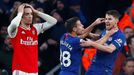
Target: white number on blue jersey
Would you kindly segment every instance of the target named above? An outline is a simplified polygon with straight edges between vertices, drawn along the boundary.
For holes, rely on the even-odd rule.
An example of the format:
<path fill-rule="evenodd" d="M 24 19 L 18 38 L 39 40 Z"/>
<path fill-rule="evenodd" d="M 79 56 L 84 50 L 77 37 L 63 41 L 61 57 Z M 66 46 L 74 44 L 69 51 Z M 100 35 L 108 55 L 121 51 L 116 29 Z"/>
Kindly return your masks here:
<path fill-rule="evenodd" d="M 115 41 L 121 48 L 122 40 L 122 39 L 116 39 Z"/>
<path fill-rule="evenodd" d="M 61 65 L 63 65 L 65 67 L 69 67 L 71 64 L 71 60 L 70 59 L 71 55 L 69 51 L 63 51 L 63 53 L 60 49 L 60 57 Z"/>

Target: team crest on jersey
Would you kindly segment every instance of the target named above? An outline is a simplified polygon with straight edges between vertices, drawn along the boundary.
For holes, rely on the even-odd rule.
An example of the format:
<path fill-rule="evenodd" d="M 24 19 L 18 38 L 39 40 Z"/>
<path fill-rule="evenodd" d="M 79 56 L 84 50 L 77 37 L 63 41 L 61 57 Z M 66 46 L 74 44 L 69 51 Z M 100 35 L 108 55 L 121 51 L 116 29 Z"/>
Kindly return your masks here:
<path fill-rule="evenodd" d="M 25 34 L 27 34 L 23 31 L 20 33 Z"/>
<path fill-rule="evenodd" d="M 32 34 L 35 35 L 35 31 L 33 29 Z"/>

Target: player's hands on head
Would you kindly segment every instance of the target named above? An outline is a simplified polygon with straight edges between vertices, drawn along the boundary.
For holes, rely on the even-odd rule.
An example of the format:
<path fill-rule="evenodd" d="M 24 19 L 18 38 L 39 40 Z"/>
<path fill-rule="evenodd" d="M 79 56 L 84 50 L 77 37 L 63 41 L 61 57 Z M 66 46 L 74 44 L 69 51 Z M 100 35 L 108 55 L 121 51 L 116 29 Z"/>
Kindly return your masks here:
<path fill-rule="evenodd" d="M 23 13 L 24 12 L 24 8 L 26 4 L 24 3 L 22 4 L 18 7 L 18 13 Z"/>
<path fill-rule="evenodd" d="M 28 4 L 25 5 L 28 6 L 29 6 L 35 14 L 36 12 L 37 14 L 37 10 L 35 9 L 34 8 L 32 5 Z"/>

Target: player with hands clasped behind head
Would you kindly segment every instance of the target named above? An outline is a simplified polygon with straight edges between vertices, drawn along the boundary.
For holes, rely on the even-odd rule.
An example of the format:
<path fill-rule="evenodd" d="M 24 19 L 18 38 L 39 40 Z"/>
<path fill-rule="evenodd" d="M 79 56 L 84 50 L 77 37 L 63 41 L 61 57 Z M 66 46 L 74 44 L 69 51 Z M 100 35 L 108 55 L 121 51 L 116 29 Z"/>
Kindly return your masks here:
<path fill-rule="evenodd" d="M 57 20 L 49 15 L 36 10 L 31 5 L 24 3 L 23 3 L 15 10 L 12 16 L 13 18 L 9 26 L 8 27 L 8 33 L 11 38 L 14 51 L 13 56 L 13 60 L 12 67 L 13 75 L 38 75 L 38 35 L 51 27 L 56 24 Z M 47 22 L 41 23 L 32 24 L 34 23 L 34 22 L 35 15 L 39 16 L 41 18 Z"/>

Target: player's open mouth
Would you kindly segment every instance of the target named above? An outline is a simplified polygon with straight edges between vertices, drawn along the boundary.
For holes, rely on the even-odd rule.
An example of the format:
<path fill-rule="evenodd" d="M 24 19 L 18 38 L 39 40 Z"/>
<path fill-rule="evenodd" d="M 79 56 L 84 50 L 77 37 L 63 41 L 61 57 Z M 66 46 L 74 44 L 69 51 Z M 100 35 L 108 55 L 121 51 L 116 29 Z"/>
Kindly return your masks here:
<path fill-rule="evenodd" d="M 107 22 L 106 26 L 110 26 L 109 22 L 108 24 Z"/>

